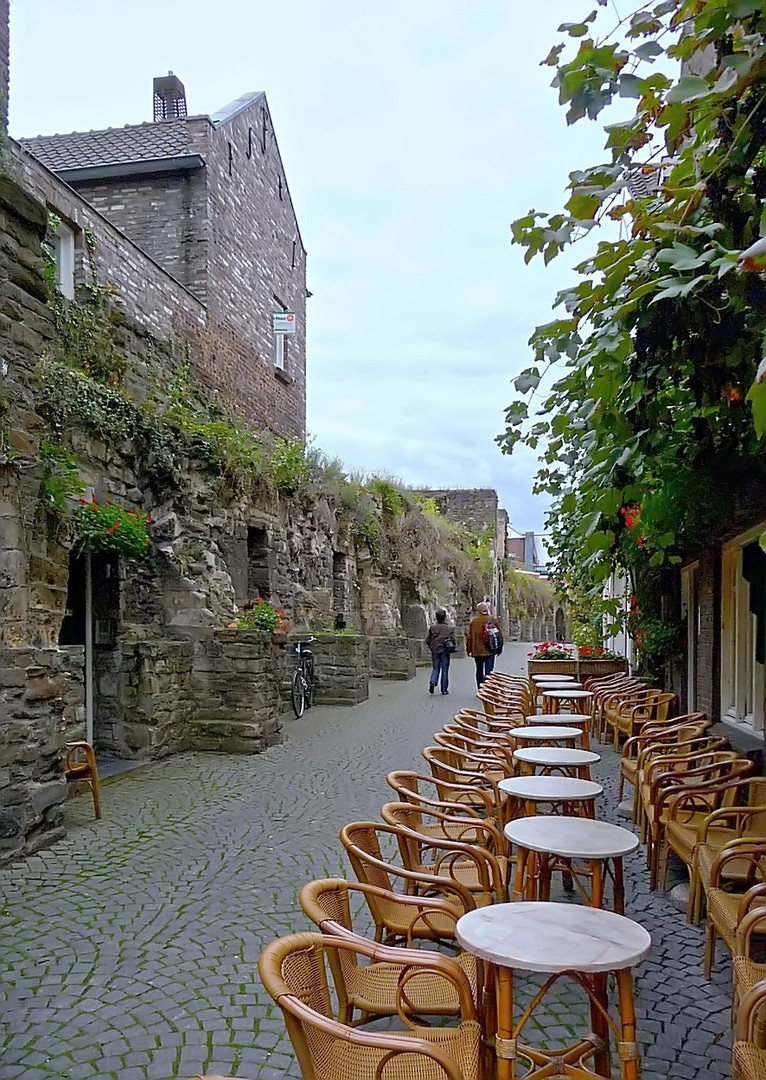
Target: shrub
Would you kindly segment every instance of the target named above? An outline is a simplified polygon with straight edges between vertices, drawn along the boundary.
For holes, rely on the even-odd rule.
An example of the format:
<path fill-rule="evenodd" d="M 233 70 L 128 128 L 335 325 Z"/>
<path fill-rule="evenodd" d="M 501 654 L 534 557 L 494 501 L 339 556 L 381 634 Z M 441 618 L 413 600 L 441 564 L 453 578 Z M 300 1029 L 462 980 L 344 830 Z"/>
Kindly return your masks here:
<path fill-rule="evenodd" d="M 289 628 L 289 624 L 283 612 L 258 596 L 253 603 L 248 605 L 236 621 L 236 626 L 241 629 L 252 630 L 263 630 L 273 632 L 286 632 Z"/>

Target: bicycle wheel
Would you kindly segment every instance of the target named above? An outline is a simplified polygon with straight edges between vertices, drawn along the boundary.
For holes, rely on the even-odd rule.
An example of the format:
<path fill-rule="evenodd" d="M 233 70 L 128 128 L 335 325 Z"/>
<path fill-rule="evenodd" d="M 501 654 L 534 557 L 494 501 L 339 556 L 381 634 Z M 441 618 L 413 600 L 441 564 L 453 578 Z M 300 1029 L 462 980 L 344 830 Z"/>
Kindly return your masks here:
<path fill-rule="evenodd" d="M 306 707 L 309 708 L 313 706 L 314 702 L 314 669 L 313 662 L 308 662 L 304 669 L 305 694 L 306 700 Z"/>
<path fill-rule="evenodd" d="M 296 718 L 300 718 L 304 714 L 306 703 L 306 684 L 302 673 L 299 669 L 293 673 L 291 689 L 291 693 L 292 705 Z"/>

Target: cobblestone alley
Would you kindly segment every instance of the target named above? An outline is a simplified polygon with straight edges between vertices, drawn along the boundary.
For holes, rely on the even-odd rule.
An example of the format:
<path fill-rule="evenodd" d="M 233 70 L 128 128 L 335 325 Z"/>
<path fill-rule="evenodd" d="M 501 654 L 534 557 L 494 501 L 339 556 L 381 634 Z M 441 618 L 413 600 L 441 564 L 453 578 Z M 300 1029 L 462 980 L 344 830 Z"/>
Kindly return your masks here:
<path fill-rule="evenodd" d="M 255 758 L 187 754 L 149 766 L 103 788 L 104 821 L 94 823 L 87 793 L 68 803 L 68 839 L 0 872 L 0 1080 L 83 1080 L 93 1077 L 121 1080 L 164 1080 L 209 1071 L 259 1080 L 300 1077 L 279 1015 L 259 983 L 255 964 L 263 944 L 286 931 L 309 928 L 297 902 L 297 889 L 308 879 L 347 873 L 337 835 L 345 821 L 379 817 L 379 805 L 393 797 L 383 777 L 390 768 L 425 769 L 419 751 L 460 706 L 475 706 L 472 661 L 454 662 L 450 697 L 427 695 L 425 670 L 412 683 L 372 682 L 370 701 L 353 709 L 315 708 L 300 722 L 285 720 L 285 743 Z M 644 1080 L 729 1077 L 730 969 L 720 958 L 712 984 L 702 979 L 702 928 L 689 925 L 665 896 L 648 892 L 641 852 L 626 867 L 627 914 L 645 925 L 654 938 L 654 954 L 637 971 L 637 999 Z M 615 821 L 614 758 L 607 752 L 594 777 L 608 783 L 599 816 Z M 509 646 L 499 667 L 521 672 L 527 646 Z M 563 1001 L 557 1022 L 566 1029 L 568 1002 Z"/>

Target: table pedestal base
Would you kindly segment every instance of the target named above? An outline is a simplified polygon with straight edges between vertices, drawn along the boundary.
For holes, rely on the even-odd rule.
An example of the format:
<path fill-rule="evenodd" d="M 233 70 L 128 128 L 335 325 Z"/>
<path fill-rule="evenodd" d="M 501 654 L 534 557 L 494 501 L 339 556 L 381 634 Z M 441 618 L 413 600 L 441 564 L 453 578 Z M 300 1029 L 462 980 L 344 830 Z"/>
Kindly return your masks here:
<path fill-rule="evenodd" d="M 582 1080 L 593 1077 L 612 1078 L 610 1044 L 610 1034 L 616 1036 L 620 1068 L 620 1080 L 638 1080 L 638 1054 L 635 1039 L 635 1016 L 631 973 L 629 968 L 615 972 L 618 994 L 618 1018 L 613 1018 L 609 1013 L 607 973 L 588 974 L 575 971 L 557 973 L 548 978 L 518 1021 L 514 1020 L 513 983 L 513 970 L 505 967 L 494 967 L 497 1009 L 497 1034 L 494 1040 L 498 1080 L 516 1080 L 518 1059 L 524 1063 L 523 1080 L 540 1080 L 566 1077 Z M 573 979 L 582 987 L 589 999 L 592 1031 L 588 1035 L 567 1047 L 554 1050 L 539 1049 L 523 1044 L 520 1039 L 523 1028 L 554 983 L 563 976 Z M 592 1058 L 592 1069 L 585 1064 L 585 1058 Z"/>

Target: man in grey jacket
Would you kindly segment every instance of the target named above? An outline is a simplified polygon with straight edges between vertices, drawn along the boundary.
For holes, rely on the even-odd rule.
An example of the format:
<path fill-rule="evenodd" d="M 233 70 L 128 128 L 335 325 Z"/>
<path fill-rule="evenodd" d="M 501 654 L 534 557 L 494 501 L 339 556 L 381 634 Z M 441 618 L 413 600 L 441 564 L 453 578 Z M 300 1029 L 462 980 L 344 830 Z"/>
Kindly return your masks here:
<path fill-rule="evenodd" d="M 447 612 L 441 608 L 436 611 L 436 622 L 430 626 L 426 639 L 426 645 L 430 648 L 433 664 L 429 682 L 429 693 L 433 695 L 437 684 L 441 683 L 441 695 L 448 694 L 450 654 L 455 651 L 454 626 L 447 622 Z"/>

